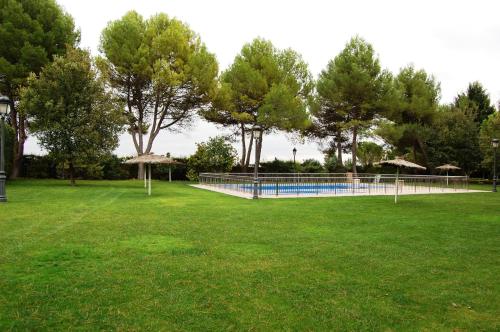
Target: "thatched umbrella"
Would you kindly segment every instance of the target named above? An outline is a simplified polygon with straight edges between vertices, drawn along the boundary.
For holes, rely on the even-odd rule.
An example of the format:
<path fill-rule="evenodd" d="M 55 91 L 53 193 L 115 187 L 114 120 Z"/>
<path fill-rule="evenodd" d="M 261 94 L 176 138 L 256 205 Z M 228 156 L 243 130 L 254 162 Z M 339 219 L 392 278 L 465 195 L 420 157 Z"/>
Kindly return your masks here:
<path fill-rule="evenodd" d="M 144 173 L 144 187 L 148 189 L 148 195 L 151 195 L 151 164 L 180 164 L 172 158 L 154 154 L 150 153 L 148 154 L 144 154 L 134 158 L 125 161 L 126 164 L 147 164 L 148 166 Z M 149 177 L 146 177 L 147 173 L 149 173 Z M 147 182 L 147 178 L 150 180 Z"/>
<path fill-rule="evenodd" d="M 451 170 L 459 170 L 462 168 L 449 164 L 445 164 L 437 167 L 435 168 L 441 170 L 446 170 L 446 179 L 447 187 L 449 182 L 448 179 L 448 172 Z"/>
<path fill-rule="evenodd" d="M 388 160 L 380 161 L 379 164 L 392 165 L 397 167 L 396 180 L 396 182 L 395 203 L 397 203 L 398 194 L 399 188 L 399 171 L 400 167 L 414 168 L 421 169 L 425 170 L 426 168 L 417 164 L 410 162 L 398 157 L 395 158 L 397 159 L 392 160 Z"/>

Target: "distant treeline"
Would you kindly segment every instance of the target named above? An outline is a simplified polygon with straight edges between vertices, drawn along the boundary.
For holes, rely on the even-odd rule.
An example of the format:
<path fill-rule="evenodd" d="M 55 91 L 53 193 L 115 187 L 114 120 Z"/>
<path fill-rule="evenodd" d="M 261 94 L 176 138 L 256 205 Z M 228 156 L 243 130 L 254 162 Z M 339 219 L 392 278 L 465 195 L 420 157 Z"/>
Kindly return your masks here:
<path fill-rule="evenodd" d="M 78 164 L 75 168 L 75 175 L 77 179 L 100 180 L 124 180 L 137 178 L 137 165 L 123 164 L 127 157 L 119 157 L 115 155 L 109 155 L 96 164 Z M 308 159 L 294 164 L 292 160 L 285 160 L 275 159 L 272 161 L 261 162 L 258 172 L 265 173 L 292 173 L 296 172 L 307 173 L 342 173 L 351 171 L 344 166 L 336 166 L 313 159 Z M 54 159 L 47 155 L 40 156 L 36 155 L 24 155 L 21 171 L 21 176 L 26 178 L 49 179 L 68 179 L 68 166 L 63 163 L 59 163 Z M 184 181 L 188 180 L 187 176 L 188 168 L 188 158 L 174 158 L 183 164 L 180 165 L 171 165 L 171 176 L 173 181 Z M 153 165 L 152 170 L 152 178 L 160 180 L 169 180 L 169 166 L 165 165 Z M 387 174 L 394 173 L 395 169 L 391 167 L 369 166 L 360 167 L 360 171 L 366 173 L 382 173 Z M 235 165 L 230 172 L 235 173 L 243 172 L 240 165 Z M 253 167 L 250 167 L 246 172 L 253 172 Z M 407 170 L 406 173 L 414 173 L 414 170 Z M 461 175 L 461 172 L 456 173 Z"/>

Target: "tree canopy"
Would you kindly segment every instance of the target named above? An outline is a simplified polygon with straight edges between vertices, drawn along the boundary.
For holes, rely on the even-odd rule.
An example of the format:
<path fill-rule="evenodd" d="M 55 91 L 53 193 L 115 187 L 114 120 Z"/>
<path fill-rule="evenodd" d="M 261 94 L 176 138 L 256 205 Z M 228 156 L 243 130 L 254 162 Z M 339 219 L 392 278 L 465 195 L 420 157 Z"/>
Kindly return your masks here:
<path fill-rule="evenodd" d="M 478 125 L 475 121 L 475 114 L 466 109 L 465 110 L 451 105 L 446 105 L 440 107 L 434 118 L 431 128 L 431 133 L 428 139 L 427 146 L 429 158 L 429 166 L 434 168 L 440 165 L 450 163 L 460 167 L 465 172 L 469 174 L 480 166 L 482 157 L 478 138 Z"/>
<path fill-rule="evenodd" d="M 113 98 L 105 89 L 104 83 L 97 75 L 88 52 L 76 49 L 69 49 L 65 56 L 56 56 L 53 62 L 45 66 L 41 72 L 38 79 L 35 75 L 30 76 L 27 87 L 22 91 L 21 100 L 21 108 L 31 119 L 31 130 L 39 140 L 40 144 L 57 160 L 69 164 L 71 183 L 74 184 L 74 167 L 76 163 L 93 161 L 101 156 L 111 152 L 118 144 L 118 136 L 123 124 L 123 119 L 121 111 L 122 105 Z"/>
<path fill-rule="evenodd" d="M 72 17 L 64 12 L 55 0 L 0 0 L 0 40 L 2 44 L 0 48 L 0 73 L 6 76 L 0 83 L 0 93 L 8 96 L 12 102 L 11 106 L 10 121 L 12 127 L 15 131 L 13 148 L 13 162 L 11 176 L 16 178 L 19 174 L 24 148 L 24 143 L 27 137 L 28 120 L 17 110 L 20 88 L 24 86 L 30 73 L 39 73 L 42 67 L 53 60 L 54 56 L 64 54 L 68 46 L 75 46 L 79 40 L 79 32 L 75 30 L 75 26 Z"/>
<path fill-rule="evenodd" d="M 313 87 L 313 83 L 311 75 L 306 64 L 298 53 L 290 49 L 279 50 L 269 41 L 258 38 L 245 45 L 236 57 L 232 65 L 222 73 L 219 86 L 212 109 L 204 113 L 207 120 L 226 125 L 236 125 L 241 129 L 243 146 L 242 159 L 245 159 L 245 134 L 253 125 L 259 125 L 264 133 L 280 130 L 290 132 L 306 128 L 310 123 L 307 108 L 307 102 Z M 250 144 L 245 162 L 248 166 L 251 149 Z M 259 160 L 262 143 L 257 147 L 258 151 L 257 157 Z M 249 142 L 252 144 L 252 134 Z"/>
<path fill-rule="evenodd" d="M 491 102 L 487 92 L 479 82 L 476 81 L 469 84 L 466 92 L 458 94 L 454 101 L 455 107 L 466 108 L 472 109 L 475 114 L 474 120 L 479 124 L 480 124 L 492 114 L 495 112 L 495 109 Z"/>
<path fill-rule="evenodd" d="M 174 130 L 189 125 L 195 114 L 209 105 L 211 94 L 215 88 L 218 66 L 214 55 L 209 53 L 199 37 L 185 24 L 164 14 L 157 14 L 146 20 L 135 11 L 131 11 L 118 20 L 110 22 L 102 32 L 100 48 L 105 57 L 99 60 L 99 66 L 114 94 L 125 103 L 124 112 L 128 120 L 128 127 L 138 154 L 150 153 L 155 139 L 161 131 L 167 129 Z M 141 169 L 138 177 L 142 176 Z"/>
<path fill-rule="evenodd" d="M 500 139 L 500 112 L 495 112 L 488 117 L 482 124 L 480 129 L 479 144 L 484 158 L 482 162 L 483 166 L 491 169 L 493 162 L 493 155 L 492 138 Z"/>
<path fill-rule="evenodd" d="M 311 100 L 310 106 L 312 118 L 312 125 L 304 132 L 306 136 L 318 139 L 327 143 L 330 156 L 334 151 L 337 153 L 335 162 L 340 168 L 343 164 L 342 157 L 342 153 L 349 143 L 348 133 L 344 126 L 346 119 L 345 114 L 338 110 L 337 104 L 333 103 L 330 97 L 332 91 L 330 85 L 330 81 L 327 74 L 324 70 L 316 83 L 316 93 Z"/>
<path fill-rule="evenodd" d="M 386 142 L 395 147 L 400 154 L 404 154 L 411 153 L 412 159 L 418 163 L 428 164 L 428 157 L 426 149 L 426 142 L 431 133 L 430 127 L 433 122 L 437 110 L 440 94 L 440 85 L 435 80 L 433 76 L 429 75 L 423 70 L 415 70 L 413 66 L 409 66 L 400 70 L 394 82 L 395 90 L 395 98 L 394 105 L 391 112 L 386 115 L 390 122 L 381 124 L 380 128 L 377 132 Z"/>
<path fill-rule="evenodd" d="M 317 118 L 320 125 L 317 126 L 320 136 L 333 136 L 338 142 L 342 142 L 342 133 L 349 132 L 352 140 L 352 170 L 356 174 L 357 139 L 360 132 L 372 126 L 374 119 L 387 113 L 391 106 L 392 77 L 388 71 L 382 70 L 379 61 L 372 46 L 360 37 L 354 37 L 346 45 L 342 52 L 329 62 L 326 69 L 321 72 L 317 85 L 318 96 L 314 114 Z"/>
<path fill-rule="evenodd" d="M 376 162 L 380 161 L 383 156 L 383 147 L 373 142 L 367 141 L 359 142 L 357 152 L 357 156 L 359 160 L 363 167 L 371 167 Z"/>

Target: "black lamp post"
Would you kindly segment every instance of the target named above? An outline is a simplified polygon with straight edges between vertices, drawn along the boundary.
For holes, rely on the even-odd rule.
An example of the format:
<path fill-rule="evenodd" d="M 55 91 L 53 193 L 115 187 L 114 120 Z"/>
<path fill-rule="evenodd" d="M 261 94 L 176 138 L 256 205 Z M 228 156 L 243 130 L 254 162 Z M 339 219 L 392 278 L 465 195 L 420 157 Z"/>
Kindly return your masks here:
<path fill-rule="evenodd" d="M 6 96 L 0 96 L 0 202 L 7 202 L 7 199 L 5 187 L 6 178 L 5 169 L 5 152 L 4 154 L 5 146 L 5 118 L 9 112 L 10 102 L 9 98 Z"/>
<path fill-rule="evenodd" d="M 294 172 L 296 172 L 296 157 L 297 149 L 294 147 L 292 151 L 293 153 L 293 160 L 294 168 Z"/>
<path fill-rule="evenodd" d="M 494 192 L 498 192 L 497 191 L 496 185 L 497 186 L 496 180 L 497 182 L 496 169 L 496 153 L 499 146 L 499 144 L 500 140 L 495 138 L 494 140 L 493 138 L 491 143 L 493 148 L 493 187 L 492 191 Z"/>
<path fill-rule="evenodd" d="M 259 194 L 258 187 L 259 182 L 258 177 L 259 157 L 258 159 L 259 147 L 259 141 L 261 137 L 262 131 L 261 127 L 255 124 L 252 128 L 254 137 L 255 139 L 255 153 L 254 174 L 254 182 L 253 199 L 258 199 Z"/>

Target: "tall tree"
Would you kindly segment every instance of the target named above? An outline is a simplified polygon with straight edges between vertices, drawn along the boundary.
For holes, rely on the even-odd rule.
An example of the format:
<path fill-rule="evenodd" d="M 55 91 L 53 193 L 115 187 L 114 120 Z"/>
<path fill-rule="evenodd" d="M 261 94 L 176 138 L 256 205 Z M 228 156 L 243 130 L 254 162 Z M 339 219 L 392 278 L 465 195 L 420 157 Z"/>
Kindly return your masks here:
<path fill-rule="evenodd" d="M 364 168 L 373 166 L 374 162 L 380 161 L 383 156 L 383 147 L 373 142 L 367 141 L 359 142 L 357 152 L 357 156 Z"/>
<path fill-rule="evenodd" d="M 482 162 L 483 166 L 490 170 L 492 166 L 493 162 L 493 148 L 491 143 L 494 138 L 500 139 L 500 112 L 497 111 L 489 116 L 482 124 L 480 129 L 479 144 L 484 157 Z"/>
<path fill-rule="evenodd" d="M 312 125 L 304 132 L 306 136 L 322 141 L 326 141 L 328 146 L 327 148 L 328 154 L 336 153 L 336 166 L 342 167 L 343 163 L 343 151 L 348 147 L 349 139 L 347 130 L 345 130 L 344 125 L 346 119 L 344 112 L 338 112 L 336 107 L 327 96 L 332 92 L 330 84 L 332 82 L 326 77 L 325 72 L 322 72 L 319 79 L 316 84 L 316 94 L 312 100 L 310 107 L 312 118 Z"/>
<path fill-rule="evenodd" d="M 106 77 L 113 92 L 117 96 L 125 103 L 124 113 L 128 120 L 128 130 L 131 135 L 138 155 L 151 152 L 155 140 L 161 130 L 178 130 L 189 125 L 196 113 L 209 105 L 211 93 L 215 86 L 218 66 L 214 55 L 208 52 L 198 36 L 185 24 L 164 14 L 157 14 L 146 20 L 132 10 L 118 20 L 110 22 L 102 32 L 100 48 L 106 58 L 99 59 L 99 67 Z M 138 178 L 144 175 L 140 164 Z"/>
<path fill-rule="evenodd" d="M 409 66 L 400 70 L 395 80 L 395 89 L 398 101 L 396 105 L 388 115 L 391 122 L 381 126 L 377 132 L 387 143 L 397 148 L 398 152 L 404 154 L 411 151 L 414 161 L 428 164 L 428 158 L 426 148 L 426 143 L 432 132 L 431 125 L 437 110 L 440 93 L 440 86 L 433 76 L 429 75 L 423 70 L 415 70 L 413 66 Z"/>
<path fill-rule="evenodd" d="M 439 108 L 430 127 L 431 134 L 428 140 L 427 147 L 429 159 L 429 165 L 432 169 L 440 165 L 448 163 L 454 164 L 458 166 L 468 175 L 477 170 L 480 165 L 482 156 L 479 148 L 478 131 L 478 125 L 475 121 L 476 113 L 472 112 L 468 109 L 462 109 L 453 105 L 446 105 Z"/>
<path fill-rule="evenodd" d="M 470 108 L 474 110 L 475 114 L 475 120 L 479 125 L 492 114 L 496 111 L 490 100 L 489 96 L 487 92 L 479 82 L 475 81 L 476 82 L 469 83 L 467 90 L 463 93 L 458 94 L 454 101 L 455 107 L 466 108 Z"/>
<path fill-rule="evenodd" d="M 25 85 L 30 72 L 37 74 L 46 63 L 51 62 L 54 56 L 64 54 L 68 45 L 73 47 L 79 40 L 79 32 L 75 30 L 73 19 L 53 0 L 0 0 L 0 40 L 3 44 L 0 48 L 0 73 L 5 75 L 5 80 L 0 81 L 0 93 L 9 96 L 11 103 L 10 123 L 15 132 L 13 148 L 13 159 L 11 171 L 11 178 L 19 177 L 24 151 L 24 144 L 27 138 L 28 122 L 24 114 L 19 112 L 18 108 L 20 88 Z"/>
<path fill-rule="evenodd" d="M 232 65 L 221 75 L 217 101 L 209 112 L 205 112 L 205 118 L 218 123 L 239 127 L 243 149 L 240 163 L 247 167 L 249 163 L 252 149 L 253 133 L 250 129 L 255 125 L 260 125 L 263 134 L 257 147 L 257 158 L 256 165 L 259 162 L 264 134 L 279 130 L 290 132 L 306 128 L 310 124 L 307 104 L 313 85 L 311 75 L 306 64 L 298 53 L 290 49 L 281 50 L 274 47 L 270 41 L 255 38 L 251 43 L 244 45 L 239 55 L 237 55 Z M 249 132 L 249 144 L 245 143 Z"/>
<path fill-rule="evenodd" d="M 253 141 L 253 134 L 250 127 L 246 122 L 244 118 L 240 118 L 240 113 L 236 110 L 231 98 L 231 89 L 230 85 L 219 80 L 217 87 L 213 94 L 211 107 L 202 113 L 203 117 L 207 120 L 221 126 L 232 130 L 233 132 L 231 136 L 240 137 L 242 150 L 239 163 L 244 172 L 245 172 L 248 166 L 247 160 L 248 161 L 251 153 Z M 246 141 L 248 136 L 252 136 L 248 146 Z"/>
<path fill-rule="evenodd" d="M 94 161 L 98 158 L 111 152 L 118 144 L 118 135 L 124 122 L 121 110 L 122 106 L 105 89 L 104 83 L 97 75 L 88 52 L 76 49 L 69 49 L 65 57 L 56 56 L 53 62 L 43 68 L 38 79 L 35 75 L 30 76 L 27 87 L 21 92 L 21 110 L 31 117 L 31 130 L 39 140 L 41 145 L 57 160 L 61 162 L 68 162 L 71 184 L 75 184 L 74 173 L 76 163 Z"/>
<path fill-rule="evenodd" d="M 343 51 L 328 63 L 327 67 L 320 75 L 317 87 L 320 107 L 316 115 L 325 121 L 323 125 L 327 133 L 334 137 L 341 137 L 341 133 L 349 132 L 352 140 L 352 171 L 356 174 L 357 142 L 359 133 L 373 125 L 373 120 L 378 116 L 386 113 L 390 107 L 391 99 L 392 77 L 387 71 L 383 71 L 371 45 L 361 38 L 355 36 L 346 45 Z"/>

